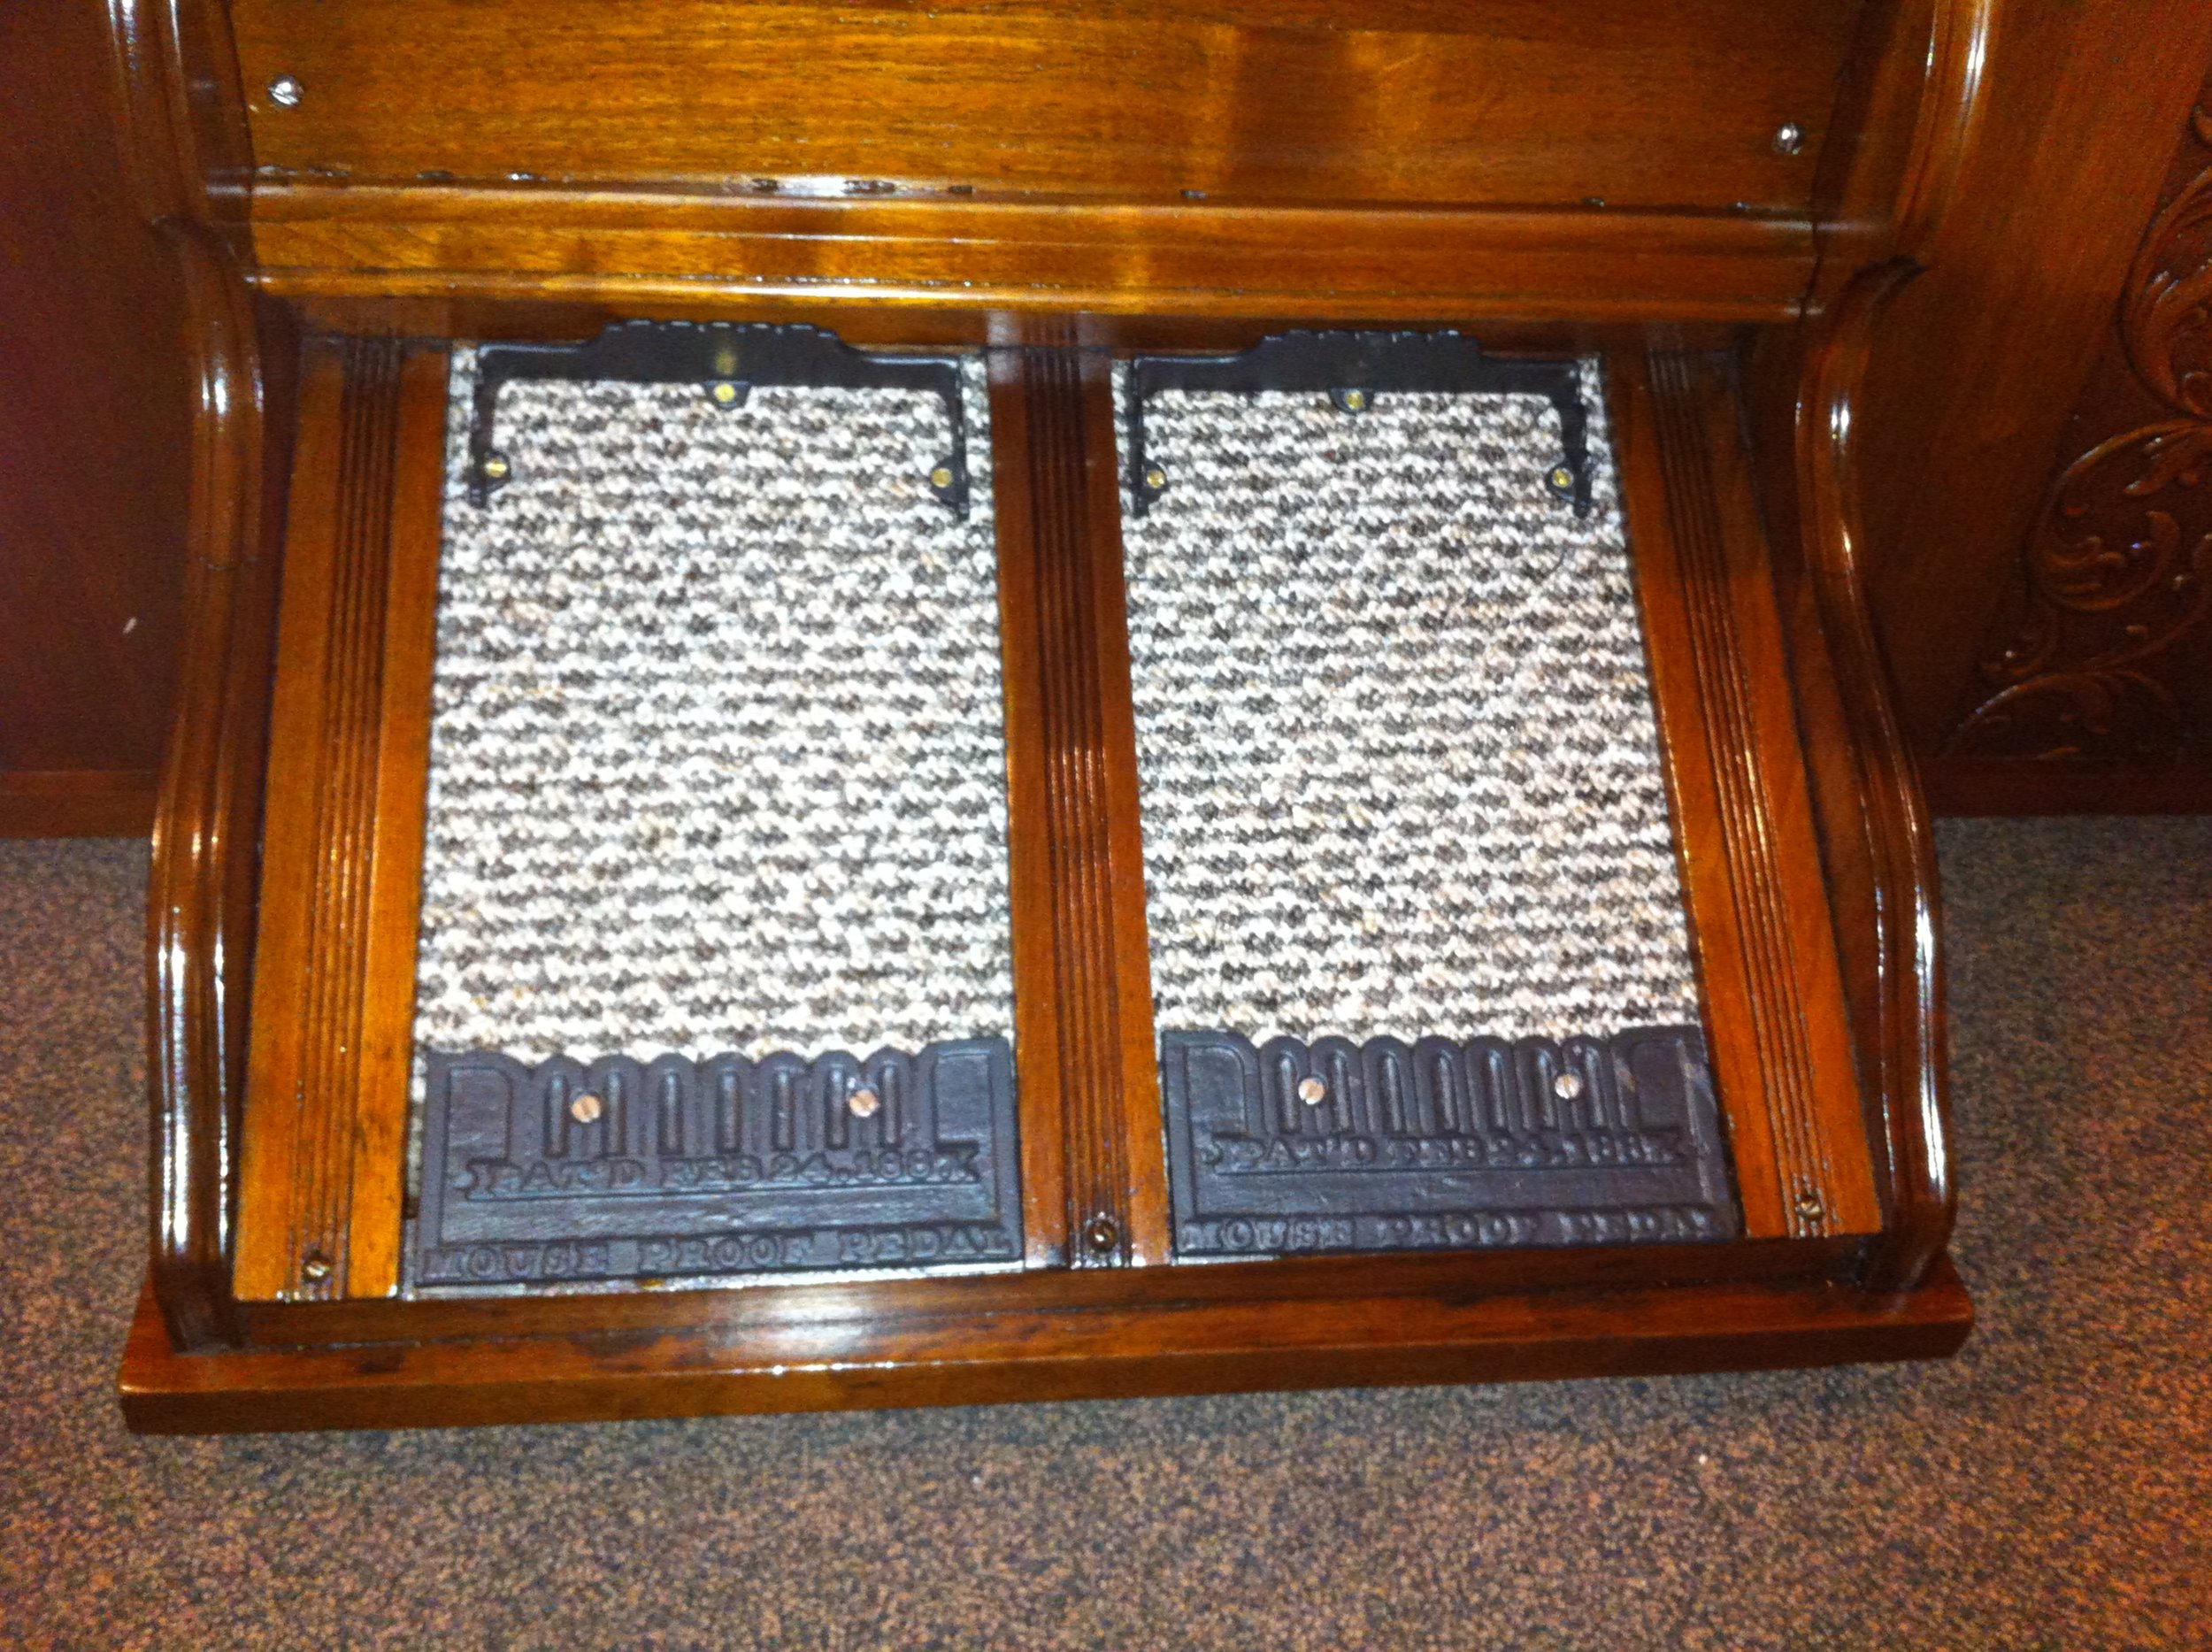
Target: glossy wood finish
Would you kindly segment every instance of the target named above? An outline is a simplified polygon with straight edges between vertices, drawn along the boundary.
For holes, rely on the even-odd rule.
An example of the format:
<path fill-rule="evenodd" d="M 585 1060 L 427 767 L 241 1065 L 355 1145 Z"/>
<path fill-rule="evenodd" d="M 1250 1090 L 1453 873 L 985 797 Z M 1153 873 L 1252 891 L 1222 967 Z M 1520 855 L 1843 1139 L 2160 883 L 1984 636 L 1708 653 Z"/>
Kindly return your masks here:
<path fill-rule="evenodd" d="M 1541 0 L 1455 6 L 1428 0 L 1371 0 L 1353 12 L 1314 0 L 1125 0 L 1086 9 L 1018 0 L 993 4 L 826 5 L 671 0 L 617 13 L 570 0 L 481 4 L 453 0 L 355 0 L 337 17 L 313 0 L 237 0 L 234 11 L 259 161 L 287 173 L 340 172 L 356 182 L 529 175 L 554 181 L 666 180 L 817 194 L 897 188 L 1076 196 L 1091 205 L 1203 195 L 1241 202 L 1396 204 L 1578 202 L 1598 196 L 1620 207 L 1747 207 L 1802 214 L 1856 7 L 1818 0 L 1685 0 L 1660 13 L 1635 0 L 1586 0 L 1570 20 Z M 302 84 L 296 106 L 280 106 L 265 89 L 282 73 Z M 1778 150 L 1772 134 L 1791 120 L 1806 133 L 1800 151 Z"/>
<path fill-rule="evenodd" d="M 261 971 L 254 996 L 235 1287 L 241 1300 L 389 1295 L 398 1285 L 442 509 L 448 378 L 446 352 L 382 340 L 311 345 L 303 379 L 276 669 L 259 923 Z"/>
<path fill-rule="evenodd" d="M 133 35 L 156 72 L 133 83 L 165 135 L 146 152 L 196 179 L 185 267 L 208 276 L 195 335 L 211 389 L 194 520 L 224 574 L 196 598 L 178 758 L 156 857 L 158 1190 L 155 1300 L 127 1356 L 124 1397 L 134 1426 L 228 1428 L 511 1419 L 1647 1371 L 1933 1355 L 1957 1346 L 1971 1316 L 1941 1253 L 1951 1208 L 1940 1093 L 1940 1003 L 1925 824 L 1866 618 L 1851 419 L 1904 226 L 1936 223 L 1973 109 L 1975 45 L 1995 0 L 1892 0 L 1828 10 L 1844 89 L 1792 168 L 1786 208 L 1680 199 L 1717 154 L 1666 173 L 1667 144 L 1647 140 L 1657 207 L 1537 199 L 1181 197 L 976 188 L 934 173 L 852 194 L 726 192 L 683 177 L 512 180 L 490 150 L 453 181 L 265 173 L 247 199 L 242 124 L 216 7 L 176 0 Z M 1023 1274 L 472 1300 L 389 1297 L 372 1251 L 396 1240 L 400 1144 L 385 1126 L 348 1196 L 390 1203 L 375 1236 L 295 1174 L 250 1177 L 248 1231 L 273 1209 L 293 1267 L 296 1211 L 342 1218 L 349 1265 L 306 1292 L 280 1267 L 264 1295 L 232 1285 L 245 958 L 255 941 L 253 855 L 273 590 L 257 550 L 284 473 L 262 462 L 265 427 L 281 442 L 289 315 L 402 333 L 428 317 L 522 335 L 575 334 L 629 310 L 738 317 L 857 316 L 872 342 L 990 341 L 1002 354 L 995 383 L 1028 1199 L 1040 1244 Z M 1121 1215 L 1110 1260 L 1167 1261 L 1126 701 L 1105 346 L 1146 332 L 1214 343 L 1261 319 L 1501 322 L 1507 342 L 1606 338 L 1639 317 L 1683 325 L 1620 354 L 1624 455 L 1669 758 L 1686 818 L 1681 835 L 1700 939 L 1724 957 L 1715 1046 L 1750 1201 L 1772 1235 L 1722 1246 L 1289 1261 L 1213 1267 L 1056 1267 L 1101 1204 Z M 282 760 L 351 774 L 356 849 L 363 796 L 417 759 L 369 760 L 424 656 L 394 671 L 388 624 L 376 715 L 323 667 L 287 672 L 285 692 L 351 733 L 278 740 Z M 319 387 L 303 432 L 294 547 L 375 543 L 337 532 L 348 467 L 310 461 L 348 420 Z M 1748 449 L 1728 373 L 1701 357 L 1716 319 L 1786 323 L 1812 305 L 1802 329 L 1770 328 L 1755 360 Z M 1736 110 L 1663 106 L 1639 92 L 1608 111 L 1597 75 L 1565 95 L 1583 119 L 1734 132 Z M 1621 12 L 1649 65 L 1732 61 L 1691 13 Z M 1494 164 L 1565 180 L 1533 81 L 1519 150 Z M 1470 37 L 1527 23 L 1520 0 L 1438 11 L 1424 29 Z M 598 118 L 591 78 L 572 109 L 527 91 L 514 104 L 559 142 Z M 449 88 L 418 86 L 368 142 L 416 142 Z M 267 941 L 313 931 L 314 893 L 273 881 Z M 254 1096 L 251 1132 L 351 1151 L 343 1125 L 303 1134 Z M 950 27 L 1025 28 L 1047 13 L 1028 4 L 947 12 Z M 324 926 L 341 939 L 375 929 L 373 880 Z M 1813 9 L 1724 7 L 1735 30 L 1796 26 Z M 917 11 L 836 13 L 839 28 L 938 27 Z M 362 669 L 378 655 L 360 626 L 324 626 Z M 670 110 L 626 154 L 691 141 Z M 1184 148 L 1240 154 L 1234 125 L 1197 129 Z M 265 1001 L 303 1004 L 310 973 L 286 966 Z M 287 307 L 254 310 L 237 273 L 257 251 L 260 293 Z M 1023 105 L 1018 87 L 973 113 L 973 132 Z M 353 961 L 397 997 L 412 972 Z M 1755 473 L 1773 539 L 1765 548 L 1745 487 Z M 876 117 L 898 110 L 913 88 L 892 73 Z M 1296 23 L 1348 42 L 1338 11 Z M 397 35 L 388 58 L 438 69 Z M 1817 1216 L 1796 1209 L 1806 1176 L 1817 1178 Z M 256 1030 L 254 1063 L 287 1058 Z M 1766 81 L 1727 90 L 1756 109 Z"/>
<path fill-rule="evenodd" d="M 1169 1260 L 1169 1224 L 1156 1086 L 1110 362 L 1104 355 L 1047 346 L 993 352 L 992 394 L 1005 672 L 1018 1046 L 1021 1062 L 1025 1196 L 1032 1257 L 1087 1266 Z"/>
<path fill-rule="evenodd" d="M 121 130 L 136 211 L 160 233 L 183 286 L 194 386 L 180 680 L 154 825 L 150 878 L 148 952 L 151 1285 L 177 1349 L 216 1347 L 239 1334 L 231 1286 L 236 1162 L 254 941 L 254 899 L 275 617 L 274 546 L 281 536 L 289 424 L 291 321 L 284 313 L 253 299 L 241 259 L 247 153 L 223 13 L 195 5 L 117 0 L 109 15 L 123 73 Z"/>
<path fill-rule="evenodd" d="M 257 251 L 268 290 L 295 298 L 465 296 L 642 305 L 863 298 L 878 304 L 1236 316 L 1282 311 L 1338 319 L 1652 318 L 1778 320 L 1792 315 L 1814 269 L 1810 209 L 1840 67 L 1860 35 L 1859 6 L 1800 0 L 1755 7 L 1708 0 L 1664 10 L 1615 0 L 1563 15 L 1536 0 L 1448 7 L 1425 0 L 1376 0 L 1353 14 L 1304 0 L 1222 0 L 1202 10 L 1146 0 L 1088 10 L 1040 4 L 847 7 L 666 0 L 614 17 L 574 0 L 498 4 L 378 0 L 338 12 L 302 0 L 245 0 L 237 12 L 262 173 L 254 197 Z M 289 107 L 266 91 L 282 75 L 301 88 Z"/>
<path fill-rule="evenodd" d="M 177 268 L 135 198 L 122 122 L 120 67 L 97 5 L 27 2 L 0 8 L 0 215 L 8 243 L 0 261 L 0 836 L 144 835 L 150 828 L 180 663 L 192 390 L 183 339 L 185 300 Z"/>
<path fill-rule="evenodd" d="M 171 1351 L 151 1305 L 142 1306 L 125 1356 L 121 1402 L 134 1430 L 195 1433 L 426 1425 L 1098 1398 L 1276 1388 L 1535 1379 L 1939 1357 L 1956 1350 L 1972 1324 L 1966 1295 L 1947 1263 L 1920 1290 L 1902 1298 L 1815 1281 L 1424 1297 L 1357 1295 L 1294 1303 L 1233 1302 L 1204 1312 L 1127 1305 L 1077 1314 L 1004 1314 L 980 1320 L 870 1318 L 726 1333 L 709 1329 L 180 1356 Z"/>
<path fill-rule="evenodd" d="M 2186 181 L 2171 175 L 2212 58 L 2212 11 L 2153 0 L 2090 5 L 2001 4 L 1987 36 L 1982 115 L 1964 145 L 1953 209 L 1922 234 L 1895 246 L 1926 268 L 1901 294 L 1877 340 L 1859 411 L 1864 460 L 1868 596 L 1893 671 L 1903 728 L 1942 808 L 1969 812 L 2212 805 L 2206 766 L 2117 761 L 2016 761 L 2008 777 L 1996 772 L 1997 751 L 1962 739 L 1962 727 L 2005 681 L 2003 651 L 2014 645 L 2038 518 L 2064 470 L 2124 425 L 2069 434 L 2103 353 L 2113 355 L 2130 276 L 2160 202 Z M 2087 711 L 2047 744 L 2095 746 L 2100 721 L 2120 741 L 2142 726 L 2124 708 L 2068 707 L 2060 693 L 2044 709 Z M 2140 519 L 2113 527 L 2131 538 L 2143 532 Z M 2123 616 L 2156 627 L 2163 612 Z"/>
<path fill-rule="evenodd" d="M 1311 319 L 1690 319 L 1776 322 L 1793 316 L 1814 267 L 1812 229 L 1804 220 L 1716 211 L 1644 213 L 1597 207 L 1338 209 L 1197 204 L 1085 206 L 1068 201 L 793 199 L 548 186 L 334 186 L 286 182 L 256 189 L 256 240 L 265 289 L 288 298 L 453 297 L 675 307 L 692 314 L 718 306 L 842 301 L 926 310 L 941 306 L 1172 316 L 1300 315 Z"/>
<path fill-rule="evenodd" d="M 1615 357 L 1609 377 L 1656 703 L 1717 1087 L 1729 1126 L 1747 1235 L 1871 1233 L 1882 1225 L 1870 1171 L 1831 919 L 1790 698 L 1783 642 L 1727 359 L 1660 348 L 1645 357 Z"/>

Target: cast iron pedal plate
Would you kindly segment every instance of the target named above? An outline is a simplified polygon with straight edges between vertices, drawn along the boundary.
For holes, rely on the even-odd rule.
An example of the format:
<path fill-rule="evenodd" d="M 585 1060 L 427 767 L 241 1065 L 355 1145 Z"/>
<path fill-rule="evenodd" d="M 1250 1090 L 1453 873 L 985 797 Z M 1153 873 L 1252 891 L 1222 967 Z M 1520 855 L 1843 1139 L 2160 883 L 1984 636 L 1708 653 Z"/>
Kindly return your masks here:
<path fill-rule="evenodd" d="M 1018 1261 L 1022 1252 L 1011 1049 L 1002 1039 L 935 1042 L 917 1053 L 744 1057 L 552 1060 L 531 1067 L 499 1053 L 429 1054 L 425 1166 L 413 1260 L 416 1286 L 487 1286 Z"/>
<path fill-rule="evenodd" d="M 1196 1258 L 1332 1250 L 1461 1249 L 1712 1240 L 1734 1237 L 1739 1225 L 1701 1032 L 1678 1026 L 1624 1030 L 1606 1039 L 1367 1041 L 1274 1039 L 1260 1048 L 1229 1032 L 1167 1032 L 1162 1060 L 1178 1254 Z"/>

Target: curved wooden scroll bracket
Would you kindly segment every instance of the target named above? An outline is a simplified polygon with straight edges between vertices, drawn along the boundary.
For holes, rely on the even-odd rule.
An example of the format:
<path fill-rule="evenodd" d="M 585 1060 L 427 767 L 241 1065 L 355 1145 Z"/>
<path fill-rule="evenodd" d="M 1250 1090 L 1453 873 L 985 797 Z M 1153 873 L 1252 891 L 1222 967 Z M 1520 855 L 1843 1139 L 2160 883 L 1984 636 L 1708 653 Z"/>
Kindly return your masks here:
<path fill-rule="evenodd" d="M 1902 733 L 1866 597 L 1852 420 L 1876 328 L 1886 307 L 1920 267 L 1899 257 L 1858 273 L 1831 307 L 1813 320 L 1796 405 L 1795 461 L 1807 590 L 1825 642 L 1848 747 L 1850 809 L 1827 808 L 1832 854 L 1860 870 L 1864 885 L 1840 892 L 1862 910 L 1839 911 L 1841 922 L 1871 927 L 1870 943 L 1860 949 L 1856 1006 L 1872 1023 L 1860 1031 L 1863 1080 L 1875 1092 L 1878 1146 L 1886 1160 L 1889 1207 L 1884 1233 L 1869 1247 L 1865 1282 L 1873 1288 L 1904 1290 L 1919 1284 L 1943 1254 L 1953 1225 L 1956 1198 L 1949 1148 L 1942 964 L 1937 933 L 1937 869 L 1931 820 Z"/>
<path fill-rule="evenodd" d="M 282 488 L 267 486 L 261 315 L 247 283 L 242 181 L 250 168 L 234 58 L 223 9 L 187 0 L 113 0 L 110 12 L 129 162 L 140 211 L 173 247 L 186 301 L 188 351 L 196 369 L 182 660 L 178 700 L 154 826 L 149 904 L 149 1066 L 153 1127 L 151 1243 L 153 1286 L 175 1347 L 190 1350 L 239 1340 L 231 1287 L 234 1184 L 275 597 L 273 565 L 261 554 L 281 510 Z"/>

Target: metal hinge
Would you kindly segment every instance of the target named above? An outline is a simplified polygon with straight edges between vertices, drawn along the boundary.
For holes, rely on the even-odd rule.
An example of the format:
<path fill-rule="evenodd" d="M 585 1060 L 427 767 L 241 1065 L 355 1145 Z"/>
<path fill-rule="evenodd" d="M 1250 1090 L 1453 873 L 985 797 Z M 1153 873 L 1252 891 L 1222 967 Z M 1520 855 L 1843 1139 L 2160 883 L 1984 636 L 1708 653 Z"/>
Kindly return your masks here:
<path fill-rule="evenodd" d="M 627 321 L 609 325 L 595 340 L 581 343 L 496 342 L 480 347 L 469 442 L 468 496 L 480 507 L 512 475 L 513 463 L 495 444 L 496 404 L 502 385 L 518 380 L 697 384 L 710 404 L 727 411 L 741 408 L 755 386 L 851 388 L 902 388 L 933 392 L 941 398 L 949 427 L 949 451 L 933 465 L 927 479 L 934 495 L 960 518 L 968 515 L 970 484 L 960 364 L 953 357 L 871 354 L 855 350 L 826 330 L 802 325 Z"/>
<path fill-rule="evenodd" d="M 1368 411 L 1383 392 L 1540 396 L 1550 401 L 1559 418 L 1563 454 L 1543 476 L 1544 485 L 1583 517 L 1592 510 L 1592 480 L 1578 364 L 1571 360 L 1528 360 L 1488 357 L 1476 342 L 1455 332 L 1429 332 L 1292 331 L 1272 336 L 1240 354 L 1223 357 L 1138 357 L 1131 361 L 1125 412 L 1129 490 L 1135 513 L 1142 516 L 1169 486 L 1165 470 L 1147 457 L 1145 421 L 1147 401 L 1162 390 L 1325 392 L 1337 409 L 1353 417 Z"/>

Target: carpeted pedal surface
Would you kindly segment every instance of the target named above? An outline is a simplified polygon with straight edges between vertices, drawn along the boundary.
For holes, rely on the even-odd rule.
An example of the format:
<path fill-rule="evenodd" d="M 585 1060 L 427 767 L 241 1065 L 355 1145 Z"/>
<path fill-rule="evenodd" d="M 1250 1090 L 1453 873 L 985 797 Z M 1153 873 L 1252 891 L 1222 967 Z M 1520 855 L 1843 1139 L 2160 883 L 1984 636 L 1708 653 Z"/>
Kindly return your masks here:
<path fill-rule="evenodd" d="M 0 1136 L 0 1640 L 44 1648 L 2202 1648 L 2212 1635 L 2212 820 L 1951 824 L 1944 833 L 1965 1210 L 1957 1249 L 1983 1317 L 1964 1355 L 1944 1365 L 1686 1379 L 406 1434 L 138 1441 L 123 1433 L 109 1389 L 141 1271 L 140 847 L 0 843 L 0 918 L 16 941 L 0 980 L 0 1092 L 16 1123 Z"/>

